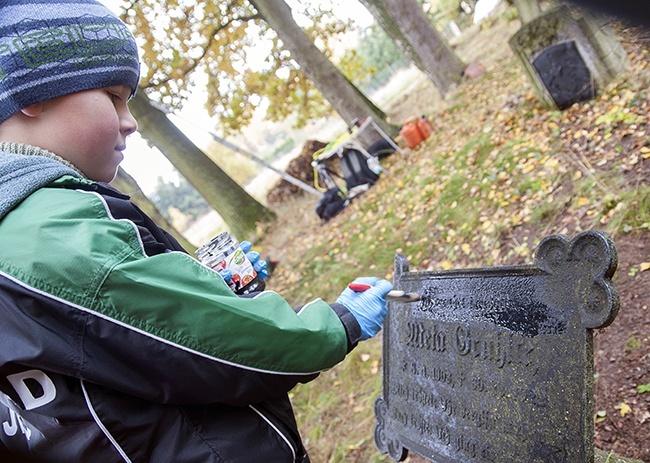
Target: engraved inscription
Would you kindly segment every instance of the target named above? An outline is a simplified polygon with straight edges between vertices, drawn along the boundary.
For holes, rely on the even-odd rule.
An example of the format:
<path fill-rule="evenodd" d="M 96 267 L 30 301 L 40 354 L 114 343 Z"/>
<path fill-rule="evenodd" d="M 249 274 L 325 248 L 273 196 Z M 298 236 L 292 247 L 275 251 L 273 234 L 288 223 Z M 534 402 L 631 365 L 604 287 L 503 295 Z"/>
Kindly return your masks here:
<path fill-rule="evenodd" d="M 432 381 L 444 383 L 451 385 L 452 387 L 455 385 L 451 371 L 447 369 L 435 366 L 427 366 L 415 361 L 411 361 L 404 359 L 401 364 L 401 368 L 404 373 L 408 373 L 412 376 L 420 376 Z"/>
<path fill-rule="evenodd" d="M 491 332 L 481 332 L 476 329 L 472 329 L 458 325 L 454 329 L 452 346 L 457 354 L 462 355 L 471 355 L 478 358 L 496 363 L 500 369 L 506 364 L 514 363 L 526 365 L 530 365 L 530 355 L 534 351 L 534 346 L 531 340 L 513 333 Z"/>
<path fill-rule="evenodd" d="M 527 366 L 531 364 L 531 355 L 534 350 L 534 343 L 530 338 L 511 332 L 481 330 L 477 327 L 469 327 L 457 324 L 433 323 L 427 319 L 417 321 L 408 321 L 405 325 L 405 330 L 400 337 L 406 347 L 441 353 L 448 352 L 448 343 L 452 351 L 461 356 L 468 356 L 495 363 L 499 368 L 503 368 L 506 364 L 519 364 Z M 416 368 L 413 374 L 420 374 Z"/>
<path fill-rule="evenodd" d="M 516 435 L 520 434 L 521 430 L 512 427 L 510 420 L 503 420 L 498 417 L 495 410 L 478 406 L 471 406 L 451 395 L 434 391 L 417 386 L 411 386 L 403 384 L 392 384 L 390 392 L 394 397 L 398 397 L 404 400 L 404 407 L 408 404 L 416 409 L 431 410 L 438 412 L 443 416 L 453 417 L 461 420 L 466 424 L 489 430 L 496 430 Z M 530 404 L 541 409 L 548 406 L 548 398 L 538 393 L 520 388 L 507 393 L 503 391 L 498 398 L 522 404 Z M 496 391 L 498 387 L 493 386 L 489 389 L 480 377 L 474 376 L 471 382 L 471 391 L 489 394 L 492 390 Z"/>
<path fill-rule="evenodd" d="M 425 326 L 422 322 L 407 322 L 407 338 L 405 342 L 406 346 L 420 349 L 433 350 L 439 352 L 444 352 L 446 349 L 446 333 L 443 331 L 438 329 L 438 327 L 435 323 L 431 328 Z"/>

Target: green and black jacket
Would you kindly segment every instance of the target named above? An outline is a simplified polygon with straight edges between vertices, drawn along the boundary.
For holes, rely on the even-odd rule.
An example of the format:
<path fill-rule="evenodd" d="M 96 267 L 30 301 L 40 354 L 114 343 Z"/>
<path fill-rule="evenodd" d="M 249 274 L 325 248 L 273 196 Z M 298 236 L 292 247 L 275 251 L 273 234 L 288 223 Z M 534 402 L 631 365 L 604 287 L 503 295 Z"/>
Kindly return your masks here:
<path fill-rule="evenodd" d="M 1 445 L 13 452 L 28 452 L 49 461 L 74 462 L 276 462 L 309 461 L 300 440 L 287 394 L 298 382 L 307 382 L 342 360 L 360 338 L 359 324 L 344 307 L 317 299 L 295 310 L 275 291 L 263 291 L 251 298 L 238 298 L 218 275 L 194 259 L 122 194 L 106 185 L 90 182 L 69 167 L 28 146 L 3 143 L 0 147 L 0 394 Z"/>

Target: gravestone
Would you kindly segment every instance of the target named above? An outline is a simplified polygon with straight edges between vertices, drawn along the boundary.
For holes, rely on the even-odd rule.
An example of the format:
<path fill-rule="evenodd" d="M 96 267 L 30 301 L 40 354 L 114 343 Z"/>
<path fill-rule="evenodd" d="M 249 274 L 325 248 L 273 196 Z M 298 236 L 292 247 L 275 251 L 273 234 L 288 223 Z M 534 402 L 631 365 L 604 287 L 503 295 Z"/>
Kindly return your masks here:
<path fill-rule="evenodd" d="M 593 98 L 598 90 L 603 88 L 628 65 L 626 53 L 605 18 L 589 13 L 574 17 L 567 6 L 560 6 L 542 14 L 524 25 L 511 37 L 509 44 L 521 62 L 539 98 L 547 107 L 564 109 L 577 102 Z"/>
<path fill-rule="evenodd" d="M 383 331 L 383 392 L 375 403 L 375 441 L 379 450 L 390 455 L 393 460 L 401 461 L 412 451 L 436 463 L 594 463 L 593 364 L 592 330 L 609 325 L 618 313 L 618 295 L 611 281 L 617 264 L 616 250 L 610 238 L 601 232 L 583 232 L 571 240 L 561 235 L 548 236 L 538 246 L 534 265 L 433 272 L 409 272 L 407 260 L 401 255 L 395 256 L 395 289 L 420 293 L 421 300 L 414 303 L 391 302 Z"/>

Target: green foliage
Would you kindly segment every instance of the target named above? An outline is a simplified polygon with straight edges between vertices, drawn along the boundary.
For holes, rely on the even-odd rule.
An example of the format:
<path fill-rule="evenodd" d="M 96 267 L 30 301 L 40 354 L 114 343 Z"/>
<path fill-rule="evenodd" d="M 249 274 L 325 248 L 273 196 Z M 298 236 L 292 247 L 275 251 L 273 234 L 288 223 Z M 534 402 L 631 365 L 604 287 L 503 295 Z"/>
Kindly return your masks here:
<path fill-rule="evenodd" d="M 346 51 L 339 64 L 342 70 L 348 78 L 362 88 L 375 88 L 387 82 L 393 74 L 394 70 L 408 65 L 410 61 L 406 58 L 399 48 L 378 25 L 375 23 L 362 32 L 358 46 L 354 49 Z"/>
<path fill-rule="evenodd" d="M 625 189 L 619 192 L 618 200 L 613 208 L 610 207 L 603 211 L 603 217 L 612 212 L 618 212 L 622 210 L 622 214 L 617 214 L 610 223 L 617 228 L 625 232 L 630 232 L 634 230 L 650 229 L 650 186 L 646 185 L 640 185 L 632 189 Z"/>
<path fill-rule="evenodd" d="M 633 351 L 638 349 L 642 347 L 643 345 L 643 341 L 636 336 L 633 335 L 626 341 L 625 346 L 625 350 L 629 351 Z"/>
<path fill-rule="evenodd" d="M 192 218 L 196 218 L 210 211 L 211 207 L 193 187 L 181 176 L 178 185 L 170 182 L 166 182 L 159 176 L 157 185 L 152 196 L 153 201 L 164 216 L 171 221 L 169 210 L 173 207 L 179 210 Z"/>
<path fill-rule="evenodd" d="M 363 58 L 365 65 L 380 69 L 391 66 L 398 66 L 403 65 L 408 61 L 399 48 L 376 23 L 368 28 L 363 34 L 360 40 L 358 48 L 358 54 Z"/>
<path fill-rule="evenodd" d="M 287 138 L 284 142 L 274 149 L 269 157 L 272 159 L 289 152 L 296 146 L 296 141 L 292 138 Z"/>
<path fill-rule="evenodd" d="M 628 108 L 627 110 L 617 107 L 613 107 L 610 111 L 598 117 L 595 122 L 596 125 L 603 125 L 608 126 L 615 125 L 619 123 L 629 124 L 633 124 L 643 122 L 643 118 L 640 116 L 630 112 Z"/>
<path fill-rule="evenodd" d="M 650 228 L 650 186 L 646 184 L 629 185 L 626 179 L 611 171 L 609 172 L 601 172 L 575 181 L 576 195 L 573 202 L 576 207 L 589 207 L 592 227 L 601 227 L 605 224 L 612 235 L 621 231 L 626 233 Z M 598 191 L 603 194 L 599 196 L 593 196 L 593 191 Z"/>
<path fill-rule="evenodd" d="M 381 342 L 377 339 L 372 339 L 359 345 L 336 369 L 321 373 L 319 381 L 298 385 L 291 393 L 292 404 L 300 421 L 310 423 L 307 431 L 303 433 L 306 448 L 312 448 L 320 442 L 330 440 L 336 435 L 337 445 L 329 456 L 318 461 L 335 463 L 347 461 L 352 461 L 351 456 L 364 449 L 375 445 L 370 437 L 359 438 L 357 433 L 360 429 L 373 427 L 373 421 L 365 412 L 373 407 L 374 398 L 381 392 Z M 391 461 L 383 456 L 376 456 L 370 461 L 378 462 Z M 332 414 L 331 410 L 346 410 L 345 414 Z"/>
<path fill-rule="evenodd" d="M 425 13 L 433 25 L 442 24 L 447 21 L 454 19 L 458 16 L 458 7 L 461 1 L 455 0 L 435 0 L 430 2 L 428 7 L 425 6 Z"/>

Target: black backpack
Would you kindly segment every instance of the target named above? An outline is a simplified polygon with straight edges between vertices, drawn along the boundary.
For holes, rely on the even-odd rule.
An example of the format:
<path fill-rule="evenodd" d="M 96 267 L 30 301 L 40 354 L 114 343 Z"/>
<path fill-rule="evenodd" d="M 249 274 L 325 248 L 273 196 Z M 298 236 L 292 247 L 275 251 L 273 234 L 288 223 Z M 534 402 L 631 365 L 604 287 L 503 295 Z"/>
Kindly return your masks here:
<path fill-rule="evenodd" d="M 377 181 L 379 176 L 368 167 L 368 158 L 359 151 L 354 149 L 346 149 L 343 153 L 340 161 L 342 173 L 348 190 L 350 190 L 359 185 L 367 184 L 372 185 Z"/>
<path fill-rule="evenodd" d="M 349 202 L 341 190 L 335 187 L 327 190 L 319 199 L 316 208 L 316 212 L 319 217 L 325 221 L 327 221 L 336 215 L 347 206 Z"/>

